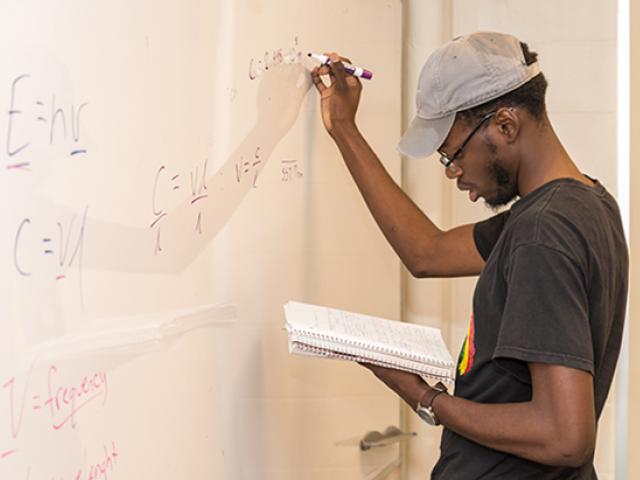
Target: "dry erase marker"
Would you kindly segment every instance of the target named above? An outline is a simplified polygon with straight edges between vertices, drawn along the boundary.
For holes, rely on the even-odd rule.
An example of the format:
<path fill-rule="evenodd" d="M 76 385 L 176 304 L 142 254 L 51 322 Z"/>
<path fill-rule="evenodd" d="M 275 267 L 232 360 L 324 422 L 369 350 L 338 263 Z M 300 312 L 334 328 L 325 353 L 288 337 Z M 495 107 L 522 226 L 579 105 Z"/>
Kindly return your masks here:
<path fill-rule="evenodd" d="M 343 62 L 344 67 L 347 72 L 352 75 L 358 77 L 365 79 L 371 79 L 373 74 L 371 71 Z M 330 57 L 320 54 L 308 53 L 308 56 L 313 58 L 326 65 L 330 64 Z"/>

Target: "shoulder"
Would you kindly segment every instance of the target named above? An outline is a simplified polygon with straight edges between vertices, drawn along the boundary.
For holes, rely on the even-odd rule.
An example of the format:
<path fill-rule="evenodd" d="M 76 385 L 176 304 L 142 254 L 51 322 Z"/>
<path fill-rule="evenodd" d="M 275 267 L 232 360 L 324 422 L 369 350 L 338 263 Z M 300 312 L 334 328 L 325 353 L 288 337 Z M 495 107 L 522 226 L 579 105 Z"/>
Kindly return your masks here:
<path fill-rule="evenodd" d="M 608 224 L 617 229 L 619 214 L 615 201 L 599 183 L 592 187 L 573 180 L 563 179 L 541 187 L 540 191 L 533 192 L 531 198 L 525 197 L 512 208 L 512 248 L 532 244 L 553 249 L 572 257 L 589 250 L 591 244 L 599 235 L 599 230 Z"/>
<path fill-rule="evenodd" d="M 508 220 L 510 215 L 510 211 L 505 211 L 486 219 L 475 224 L 473 228 L 473 235 L 475 244 L 478 251 L 484 260 L 486 261 L 490 255 L 494 247 L 501 235 Z"/>

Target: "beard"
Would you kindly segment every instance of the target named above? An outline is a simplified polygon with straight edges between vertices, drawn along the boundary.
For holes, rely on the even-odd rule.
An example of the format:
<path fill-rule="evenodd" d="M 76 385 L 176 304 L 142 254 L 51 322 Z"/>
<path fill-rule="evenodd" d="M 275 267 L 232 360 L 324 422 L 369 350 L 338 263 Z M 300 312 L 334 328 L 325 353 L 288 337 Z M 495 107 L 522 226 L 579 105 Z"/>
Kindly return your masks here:
<path fill-rule="evenodd" d="M 518 194 L 516 181 L 512 177 L 507 170 L 500 165 L 497 153 L 497 146 L 491 142 L 488 142 L 489 149 L 492 153 L 493 158 L 491 162 L 488 166 L 488 173 L 496 186 L 496 190 L 494 195 L 490 197 L 485 197 L 485 204 L 494 211 L 503 206 L 506 205 L 516 198 Z"/>

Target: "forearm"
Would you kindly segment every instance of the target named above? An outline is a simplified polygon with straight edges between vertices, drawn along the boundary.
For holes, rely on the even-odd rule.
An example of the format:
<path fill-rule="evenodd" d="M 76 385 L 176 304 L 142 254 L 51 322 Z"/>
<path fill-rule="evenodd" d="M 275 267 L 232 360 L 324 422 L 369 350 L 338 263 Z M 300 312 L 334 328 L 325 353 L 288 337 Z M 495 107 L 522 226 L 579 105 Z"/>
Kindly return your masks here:
<path fill-rule="evenodd" d="M 376 222 L 387 239 L 409 270 L 416 275 L 417 265 L 425 262 L 423 256 L 432 250 L 429 245 L 430 239 L 443 232 L 433 224 L 395 182 L 354 124 L 334 129 L 332 136 L 338 147 L 348 168 Z"/>
<path fill-rule="evenodd" d="M 562 432 L 558 432 L 544 411 L 540 411 L 533 402 L 494 404 L 486 404 L 474 402 L 459 397 L 439 395 L 434 402 L 434 410 L 441 424 L 460 435 L 484 446 L 547 465 L 567 465 L 573 462 L 572 454 L 563 454 L 561 447 L 555 440 L 561 437 Z"/>
<path fill-rule="evenodd" d="M 437 417 L 442 425 L 462 436 L 486 447 L 501 451 L 543 464 L 562 466 L 577 466 L 589 458 L 592 452 L 583 452 L 577 455 L 570 441 L 562 440 L 571 435 L 566 432 L 572 427 L 553 420 L 549 412 L 532 401 L 519 403 L 487 404 L 475 402 L 449 395 L 438 395 L 433 402 L 432 406 Z M 405 382 L 399 385 L 386 383 L 413 409 L 417 408 L 418 401 L 427 403 L 434 390 L 423 382 Z"/>

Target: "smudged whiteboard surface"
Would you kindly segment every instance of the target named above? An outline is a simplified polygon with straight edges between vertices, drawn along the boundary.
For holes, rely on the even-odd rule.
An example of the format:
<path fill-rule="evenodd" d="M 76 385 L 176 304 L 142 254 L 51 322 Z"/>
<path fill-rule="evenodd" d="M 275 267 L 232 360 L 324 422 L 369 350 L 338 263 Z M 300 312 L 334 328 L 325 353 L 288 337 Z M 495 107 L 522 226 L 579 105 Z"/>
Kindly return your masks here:
<path fill-rule="evenodd" d="M 65 2 L 26 1 L 4 6 L 0 20 L 0 105 L 0 225 L 0 285 L 4 294 L 0 306 L 0 479 L 202 479 L 373 478 L 398 459 L 397 445 L 360 452 L 356 441 L 367 432 L 398 424 L 398 401 L 358 366 L 288 356 L 281 305 L 292 298 L 396 319 L 400 314 L 399 264 L 372 221 L 336 150 L 321 126 L 317 94 L 311 87 L 304 57 L 308 51 L 340 51 L 374 72 L 374 80 L 366 83 L 358 123 L 395 177 L 400 173 L 394 146 L 400 132 L 400 1 L 295 2 L 280 0 Z"/>

